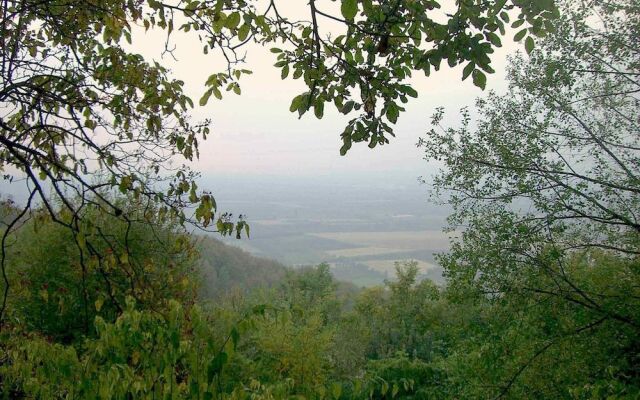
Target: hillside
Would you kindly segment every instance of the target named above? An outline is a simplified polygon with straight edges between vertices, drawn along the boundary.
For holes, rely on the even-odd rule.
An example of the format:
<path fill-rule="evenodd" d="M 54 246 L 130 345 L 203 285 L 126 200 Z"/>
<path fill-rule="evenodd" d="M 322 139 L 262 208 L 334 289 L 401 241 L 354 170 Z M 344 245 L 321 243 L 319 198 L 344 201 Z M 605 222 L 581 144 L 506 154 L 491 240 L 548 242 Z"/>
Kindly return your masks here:
<path fill-rule="evenodd" d="M 254 256 L 244 250 L 226 244 L 217 239 L 206 236 L 199 236 L 196 240 L 196 247 L 199 253 L 199 266 L 202 276 L 200 291 L 201 295 L 206 298 L 217 298 L 234 290 L 247 290 L 259 287 L 270 287 L 279 282 L 284 278 L 287 268 L 279 262 Z"/>

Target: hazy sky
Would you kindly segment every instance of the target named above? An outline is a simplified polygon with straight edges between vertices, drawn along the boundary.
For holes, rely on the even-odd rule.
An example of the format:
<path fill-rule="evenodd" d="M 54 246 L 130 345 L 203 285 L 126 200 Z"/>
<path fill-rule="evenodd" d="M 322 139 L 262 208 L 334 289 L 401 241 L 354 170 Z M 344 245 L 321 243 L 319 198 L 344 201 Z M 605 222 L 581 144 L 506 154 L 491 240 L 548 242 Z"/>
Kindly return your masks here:
<path fill-rule="evenodd" d="M 428 177 L 436 167 L 423 160 L 421 151 L 416 146 L 419 137 L 425 134 L 429 128 L 430 117 L 439 105 L 449 110 L 444 123 L 454 126 L 459 118 L 458 109 L 473 105 L 475 98 L 484 94 L 468 80 L 461 82 L 461 67 L 451 69 L 443 62 L 441 70 L 427 78 L 421 73 L 415 73 L 412 84 L 419 94 L 418 99 L 410 99 L 395 128 L 396 137 L 389 144 L 369 149 L 366 142 L 354 144 L 346 156 L 339 156 L 340 135 L 349 119 L 355 116 L 355 111 L 348 116 L 340 115 L 328 103 L 323 120 L 317 120 L 311 111 L 300 119 L 288 109 L 293 97 L 308 90 L 301 80 L 280 80 L 280 69 L 273 67 L 276 59 L 269 49 L 256 45 L 246 46 L 246 68 L 252 70 L 254 74 L 244 76 L 240 82 L 243 93 L 239 96 L 228 91 L 222 101 L 211 97 L 206 107 L 198 107 L 198 101 L 204 91 L 204 83 L 210 74 L 224 70 L 226 66 L 220 54 L 214 51 L 204 56 L 202 45 L 192 33 L 175 32 L 172 36 L 175 60 L 169 55 L 162 56 L 166 37 L 164 31 L 159 30 L 146 32 L 140 27 L 134 29 L 132 51 L 139 52 L 148 59 L 154 59 L 170 69 L 173 77 L 184 81 L 187 94 L 193 98 L 196 107 L 192 112 L 195 120 L 210 118 L 212 122 L 212 132 L 207 141 L 201 143 L 199 160 L 192 167 L 201 172 L 206 182 L 230 184 L 236 176 L 265 177 L 265 181 L 274 180 L 322 178 L 325 184 L 334 180 L 352 186 L 359 182 L 388 184 L 398 181 L 417 185 L 417 176 Z M 487 88 L 501 92 L 506 89 L 504 70 L 507 55 L 514 52 L 519 46 L 511 42 L 512 31 L 502 41 L 506 44 L 493 55 L 493 66 L 497 73 L 488 76 Z M 308 18 L 308 2 L 303 0 L 281 2 L 279 9 L 282 13 L 304 19 Z M 322 34 L 336 26 L 325 20 L 320 20 Z M 21 194 L 20 190 L 3 182 L 3 192 Z M 340 2 L 318 2 L 327 8 Z"/>
<path fill-rule="evenodd" d="M 340 135 L 348 119 L 354 117 L 340 115 L 327 105 L 323 120 L 316 119 L 311 111 L 301 119 L 288 111 L 292 97 L 307 90 L 301 81 L 280 80 L 280 70 L 274 67 L 275 57 L 267 49 L 256 45 L 247 48 L 247 68 L 255 72 L 241 80 L 242 94 L 239 96 L 229 93 L 220 101 L 212 97 L 206 107 L 197 107 L 193 113 L 196 118 L 211 118 L 213 122 L 212 135 L 201 146 L 201 158 L 194 166 L 206 176 L 215 175 L 229 176 L 234 174 L 303 176 L 328 175 L 405 175 L 413 177 L 424 175 L 430 170 L 415 145 L 419 137 L 427 131 L 430 117 L 437 106 L 445 106 L 449 112 L 447 121 L 454 125 L 458 117 L 457 111 L 460 107 L 472 105 L 476 97 L 482 95 L 482 91 L 472 85 L 471 79 L 461 82 L 461 68 L 450 69 L 444 62 L 443 69 L 427 78 L 417 72 L 413 80 L 413 86 L 419 93 L 418 99 L 412 99 L 396 125 L 396 137 L 387 145 L 369 149 L 365 143 L 355 144 L 345 157 L 339 155 Z M 176 62 L 168 56 L 160 57 L 164 42 L 163 34 L 140 31 L 134 38 L 136 49 L 148 57 L 152 57 L 170 68 L 176 77 L 185 81 L 187 92 L 197 102 L 203 92 L 203 84 L 209 75 L 224 66 L 218 54 L 203 55 L 201 44 L 191 35 L 174 35 Z M 511 43 L 496 52 L 493 65 L 497 73 L 488 77 L 488 89 L 505 90 L 504 69 L 506 55 L 516 47 Z M 306 2 L 300 1 L 279 8 L 295 13 L 306 11 Z"/>

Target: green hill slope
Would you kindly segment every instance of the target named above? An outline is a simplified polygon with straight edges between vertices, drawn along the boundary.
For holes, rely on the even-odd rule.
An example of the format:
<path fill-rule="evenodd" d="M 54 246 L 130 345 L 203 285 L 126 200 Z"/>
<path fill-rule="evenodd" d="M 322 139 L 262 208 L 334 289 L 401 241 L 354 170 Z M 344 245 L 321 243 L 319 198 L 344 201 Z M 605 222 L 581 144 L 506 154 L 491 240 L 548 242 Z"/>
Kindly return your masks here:
<path fill-rule="evenodd" d="M 270 287 L 282 281 L 288 268 L 279 262 L 263 258 L 256 257 L 241 249 L 226 244 L 212 237 L 202 236 L 196 239 L 196 247 L 200 255 L 200 259 L 198 264 L 201 271 L 202 280 L 200 284 L 200 294 L 205 298 L 216 298 L 224 295 L 234 290 L 246 290 L 261 287 Z"/>

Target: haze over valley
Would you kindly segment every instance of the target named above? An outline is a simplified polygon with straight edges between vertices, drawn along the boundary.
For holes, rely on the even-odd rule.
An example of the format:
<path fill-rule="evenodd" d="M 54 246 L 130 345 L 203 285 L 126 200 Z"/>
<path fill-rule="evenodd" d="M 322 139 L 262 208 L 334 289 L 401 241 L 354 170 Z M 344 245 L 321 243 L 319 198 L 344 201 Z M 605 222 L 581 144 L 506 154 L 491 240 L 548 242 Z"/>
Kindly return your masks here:
<path fill-rule="evenodd" d="M 283 176 L 243 175 L 206 177 L 202 183 L 216 190 L 218 207 L 222 210 L 245 215 L 250 225 L 250 238 L 235 239 L 229 238 L 224 241 L 258 256 L 271 258 L 291 266 L 314 265 L 323 262 L 329 263 L 335 276 L 360 286 L 377 285 L 394 275 L 394 261 L 417 260 L 422 275 L 440 281 L 441 271 L 434 261 L 433 254 L 448 249 L 448 235 L 442 232 L 448 210 L 446 206 L 440 206 L 429 200 L 428 186 L 418 181 L 418 175 L 402 172 L 393 172 L 377 176 L 369 175 L 318 176 L 311 178 Z"/>

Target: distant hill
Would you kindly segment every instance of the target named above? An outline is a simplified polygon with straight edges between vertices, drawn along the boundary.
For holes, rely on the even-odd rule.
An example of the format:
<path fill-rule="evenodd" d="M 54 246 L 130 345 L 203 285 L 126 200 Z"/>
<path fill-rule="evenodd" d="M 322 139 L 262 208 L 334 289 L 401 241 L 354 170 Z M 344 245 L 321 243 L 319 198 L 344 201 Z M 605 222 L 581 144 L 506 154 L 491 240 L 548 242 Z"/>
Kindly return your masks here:
<path fill-rule="evenodd" d="M 196 236 L 196 246 L 200 255 L 198 263 L 202 278 L 200 293 L 204 299 L 218 299 L 236 290 L 247 291 L 258 288 L 281 288 L 287 279 L 310 270 L 313 266 L 300 266 L 293 268 L 276 261 L 265 258 L 257 257 L 237 247 L 226 244 L 215 238 L 208 236 Z M 351 307 L 354 294 L 358 292 L 358 286 L 348 281 L 341 279 L 332 271 L 337 283 L 336 293 L 339 299 L 343 300 L 346 307 Z"/>
<path fill-rule="evenodd" d="M 200 292 L 202 297 L 212 299 L 223 297 L 233 291 L 248 291 L 252 289 L 277 287 L 283 282 L 288 274 L 301 272 L 307 269 L 300 265 L 292 267 L 271 259 L 256 256 L 240 248 L 222 241 L 210 236 L 195 236 L 196 246 L 200 255 L 198 263 L 202 278 Z M 349 293 L 357 292 L 358 288 L 384 285 L 385 280 L 393 280 L 395 275 L 392 261 L 389 261 L 391 267 L 384 269 L 374 269 L 363 263 L 354 262 L 330 263 L 332 273 L 342 292 Z M 422 270 L 417 279 L 430 279 L 438 283 L 442 284 L 441 268 Z"/>
<path fill-rule="evenodd" d="M 239 248 L 225 244 L 219 240 L 208 236 L 197 236 L 196 245 L 200 255 L 199 265 L 203 279 L 201 283 L 201 295 L 206 298 L 215 298 L 220 297 L 233 290 L 247 290 L 259 287 L 271 287 L 282 281 L 288 268 L 279 262 L 254 256 Z"/>

